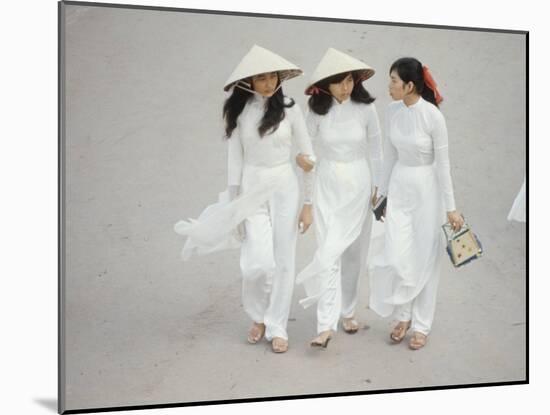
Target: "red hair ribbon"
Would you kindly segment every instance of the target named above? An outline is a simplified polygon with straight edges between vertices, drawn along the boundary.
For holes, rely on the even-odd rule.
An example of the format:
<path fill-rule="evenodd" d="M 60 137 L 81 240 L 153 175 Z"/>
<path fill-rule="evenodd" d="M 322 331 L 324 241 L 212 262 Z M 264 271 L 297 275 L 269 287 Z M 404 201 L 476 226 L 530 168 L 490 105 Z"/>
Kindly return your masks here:
<path fill-rule="evenodd" d="M 328 95 L 331 95 L 330 92 L 325 91 L 327 90 L 322 89 L 315 85 L 314 85 L 309 88 L 308 93 L 312 95 L 317 95 L 321 93 L 324 93 Z"/>
<path fill-rule="evenodd" d="M 317 95 L 322 91 L 315 85 L 310 88 L 310 93 L 313 95 Z"/>
<path fill-rule="evenodd" d="M 434 93 L 436 103 L 439 104 L 443 99 L 437 88 L 437 85 L 431 74 L 428 67 L 425 64 L 423 67 L 423 74 L 425 85 L 429 87 Z"/>

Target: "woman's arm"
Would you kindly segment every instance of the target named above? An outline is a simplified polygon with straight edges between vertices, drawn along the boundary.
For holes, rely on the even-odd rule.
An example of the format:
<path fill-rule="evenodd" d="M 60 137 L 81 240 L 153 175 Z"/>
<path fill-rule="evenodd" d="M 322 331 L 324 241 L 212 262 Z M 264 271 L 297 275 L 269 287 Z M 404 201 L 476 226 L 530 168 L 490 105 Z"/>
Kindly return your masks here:
<path fill-rule="evenodd" d="M 233 132 L 230 138 L 228 138 L 228 186 L 230 190 L 236 188 L 239 190 L 242 178 L 243 162 L 243 148 L 238 127 L 232 131 Z"/>
<path fill-rule="evenodd" d="M 231 136 L 228 140 L 228 187 L 229 197 L 232 202 L 240 193 L 242 177 L 243 163 L 243 148 L 238 128 L 238 126 L 233 132 Z M 244 222 L 241 222 L 234 231 L 237 239 L 241 241 L 244 241 L 246 234 Z"/>
<path fill-rule="evenodd" d="M 432 119 L 433 125 L 431 135 L 433 141 L 434 155 L 439 184 L 444 198 L 445 208 L 448 213 L 456 209 L 454 197 L 453 186 L 450 171 L 450 164 L 448 148 L 448 135 L 445 120 L 443 116 L 438 110 L 432 112 Z"/>
<path fill-rule="evenodd" d="M 303 171 L 307 172 L 312 171 L 314 167 L 316 162 L 315 156 L 299 153 L 296 157 L 296 161 L 298 165 Z M 316 117 L 312 113 L 311 111 L 308 111 L 306 115 L 305 120 L 307 131 L 311 140 L 312 148 L 317 134 L 318 129 L 318 125 L 316 121 Z M 313 153 L 315 153 L 315 149 L 313 149 Z"/>
<path fill-rule="evenodd" d="M 292 133 L 297 145 L 299 152 L 297 159 L 298 164 L 303 167 L 299 164 L 303 163 L 305 168 L 303 168 L 304 171 L 302 175 L 303 180 L 304 198 L 304 204 L 312 204 L 312 202 L 314 175 L 313 164 L 310 160 L 315 157 L 314 154 L 311 137 L 307 126 L 299 106 L 296 104 L 290 109 L 292 113 L 291 120 Z M 307 156 L 309 156 L 309 160 L 307 160 Z"/>
<path fill-rule="evenodd" d="M 376 190 L 380 186 L 383 164 L 383 160 L 382 141 L 379 121 L 375 105 L 373 103 L 366 106 L 367 108 L 366 121 L 368 154 L 373 176 L 373 186 Z"/>
<path fill-rule="evenodd" d="M 450 170 L 450 163 L 448 147 L 448 134 L 444 117 L 439 110 L 433 111 L 433 126 L 431 135 L 433 140 L 434 156 L 439 185 L 444 198 L 445 208 L 447 212 L 447 217 L 449 222 L 455 231 L 460 230 L 464 223 L 461 213 L 456 210 L 452 180 Z"/>
<path fill-rule="evenodd" d="M 378 191 L 378 195 L 383 196 L 381 195 L 387 196 L 390 177 L 394 166 L 398 157 L 397 150 L 392 143 L 390 138 L 391 130 L 391 118 L 393 114 L 392 108 L 392 104 L 390 104 L 387 109 L 385 115 L 384 129 L 383 152 L 384 157 L 381 170 L 380 185 Z"/>
<path fill-rule="evenodd" d="M 313 211 L 312 213 L 314 174 L 314 153 L 310 135 L 300 107 L 296 104 L 291 108 L 293 114 L 291 122 L 293 137 L 296 141 L 299 152 L 296 158 L 299 165 L 301 160 L 304 164 L 302 176 L 304 195 L 304 204 L 299 216 L 299 228 L 301 233 L 305 233 L 313 222 Z"/>

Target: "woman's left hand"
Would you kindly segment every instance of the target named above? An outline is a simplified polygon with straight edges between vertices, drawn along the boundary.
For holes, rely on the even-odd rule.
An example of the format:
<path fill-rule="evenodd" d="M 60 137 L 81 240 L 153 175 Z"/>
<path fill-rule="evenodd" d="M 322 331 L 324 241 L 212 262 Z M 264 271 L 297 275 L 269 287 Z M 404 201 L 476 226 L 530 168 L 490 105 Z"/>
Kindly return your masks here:
<path fill-rule="evenodd" d="M 461 229 L 464 224 L 464 219 L 461 214 L 461 213 L 455 210 L 456 211 L 451 211 L 447 213 L 448 222 L 450 223 L 452 228 L 455 232 Z"/>
<path fill-rule="evenodd" d="M 299 217 L 299 228 L 301 233 L 304 234 L 308 229 L 313 222 L 312 205 L 310 204 L 304 204 L 300 214 Z"/>
<path fill-rule="evenodd" d="M 306 172 L 310 172 L 314 167 L 314 163 L 310 160 L 309 156 L 301 153 L 299 153 L 296 157 L 296 161 L 299 167 L 303 169 Z"/>

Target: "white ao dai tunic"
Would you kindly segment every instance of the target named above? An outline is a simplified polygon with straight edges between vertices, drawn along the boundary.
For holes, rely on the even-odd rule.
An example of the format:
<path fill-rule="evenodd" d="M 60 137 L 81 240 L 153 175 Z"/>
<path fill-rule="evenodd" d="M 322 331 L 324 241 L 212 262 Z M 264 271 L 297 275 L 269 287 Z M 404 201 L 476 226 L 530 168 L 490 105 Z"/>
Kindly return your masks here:
<path fill-rule="evenodd" d="M 357 294 L 357 282 L 366 260 L 372 216 L 369 206 L 373 188 L 378 185 L 381 170 L 382 152 L 378 118 L 374 104 L 355 103 L 349 99 L 340 104 L 335 99 L 327 115 L 318 115 L 310 111 L 307 116 L 306 120 L 318 159 L 314 189 L 313 203 L 314 209 L 314 224 L 318 246 L 313 259 L 297 276 L 297 283 L 304 283 L 307 297 L 299 302 L 306 308 L 319 300 L 318 315 L 318 332 L 335 328 L 340 313 L 353 315 Z M 346 259 L 345 253 L 353 245 L 357 245 L 350 256 Z"/>
<path fill-rule="evenodd" d="M 440 261 L 444 251 L 442 225 L 445 221 L 445 211 L 455 211 L 455 205 L 448 153 L 448 140 L 445 120 L 439 108 L 421 98 L 415 104 L 408 106 L 401 100 L 390 104 L 386 113 L 384 151 L 384 165 L 380 193 L 388 196 L 385 223 L 385 241 L 384 252 L 373 259 L 370 275 L 370 308 L 382 316 L 387 316 L 394 312 L 402 312 L 403 317 L 396 316 L 401 320 L 412 320 L 412 329 L 427 334 L 430 329 L 435 308 L 435 300 Z M 402 305 L 407 309 L 399 310 Z"/>

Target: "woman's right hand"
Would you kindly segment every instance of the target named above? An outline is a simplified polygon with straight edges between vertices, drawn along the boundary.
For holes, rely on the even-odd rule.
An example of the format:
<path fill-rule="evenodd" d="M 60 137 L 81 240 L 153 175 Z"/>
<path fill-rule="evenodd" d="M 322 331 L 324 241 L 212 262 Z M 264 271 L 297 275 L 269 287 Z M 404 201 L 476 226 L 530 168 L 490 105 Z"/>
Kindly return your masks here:
<path fill-rule="evenodd" d="M 461 213 L 455 210 L 447 212 L 447 217 L 448 221 L 451 225 L 452 229 L 456 232 L 460 230 L 464 224 L 464 219 Z"/>
<path fill-rule="evenodd" d="M 296 161 L 299 167 L 303 169 L 306 172 L 310 172 L 314 167 L 314 165 L 309 158 L 309 156 L 301 153 L 299 153 L 296 157 Z"/>

